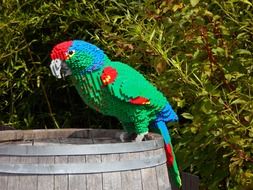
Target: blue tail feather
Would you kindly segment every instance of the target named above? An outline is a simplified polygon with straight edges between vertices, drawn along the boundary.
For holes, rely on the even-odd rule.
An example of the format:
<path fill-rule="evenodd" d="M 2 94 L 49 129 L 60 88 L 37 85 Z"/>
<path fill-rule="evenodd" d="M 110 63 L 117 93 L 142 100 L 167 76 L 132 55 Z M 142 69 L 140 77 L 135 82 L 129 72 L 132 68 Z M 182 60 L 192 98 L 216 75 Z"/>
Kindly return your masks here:
<path fill-rule="evenodd" d="M 165 150 L 167 158 L 168 168 L 169 174 L 174 184 L 179 188 L 182 186 L 180 175 L 175 157 L 172 146 L 171 141 L 171 139 L 168 128 L 167 127 L 166 122 L 174 122 L 178 121 L 178 117 L 172 108 L 169 103 L 164 107 L 164 108 L 157 116 L 152 126 L 157 129 L 159 129 L 160 132 L 163 137 L 165 144 Z"/>
<path fill-rule="evenodd" d="M 162 135 L 165 142 L 165 144 L 167 144 L 171 143 L 171 138 L 169 132 L 165 123 L 166 122 L 160 121 L 156 122 L 155 123 L 155 127 L 156 127 L 160 130 L 161 134 Z"/>

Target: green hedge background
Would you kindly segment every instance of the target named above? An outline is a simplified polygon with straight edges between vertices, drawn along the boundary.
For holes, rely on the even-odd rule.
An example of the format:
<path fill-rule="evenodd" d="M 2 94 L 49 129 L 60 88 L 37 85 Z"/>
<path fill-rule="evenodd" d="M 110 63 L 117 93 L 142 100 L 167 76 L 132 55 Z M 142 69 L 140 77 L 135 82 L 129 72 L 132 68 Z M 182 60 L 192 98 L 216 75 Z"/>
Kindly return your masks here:
<path fill-rule="evenodd" d="M 180 117 L 179 125 L 171 127 L 173 141 L 178 161 L 181 169 L 190 172 L 199 176 L 201 181 L 201 189 L 229 189 L 233 190 L 244 189 L 253 189 L 253 55 L 253 18 L 252 2 L 248 0 L 207 0 L 203 1 L 195 0 L 164 0 L 160 1 L 152 0 L 81 0 L 63 1 L 57 0 L 51 1 L 43 0 L 0 0 L 0 62 L 0 95 L 1 99 L 0 106 L 1 111 L 0 124 L 14 127 L 18 129 L 86 127 L 121 128 L 116 119 L 100 115 L 85 106 L 72 86 L 66 81 L 58 81 L 52 76 L 48 66 L 50 62 L 49 54 L 52 47 L 61 41 L 73 39 L 82 39 L 95 44 L 102 48 L 112 60 L 117 60 L 127 63 L 141 72 L 165 94 L 168 98 Z"/>

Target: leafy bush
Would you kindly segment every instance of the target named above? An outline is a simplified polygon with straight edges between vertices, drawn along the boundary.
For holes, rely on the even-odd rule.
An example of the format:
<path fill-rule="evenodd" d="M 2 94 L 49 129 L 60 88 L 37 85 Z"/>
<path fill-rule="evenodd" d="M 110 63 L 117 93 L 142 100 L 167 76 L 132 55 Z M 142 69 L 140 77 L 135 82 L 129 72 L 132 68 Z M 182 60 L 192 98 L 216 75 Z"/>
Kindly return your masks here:
<path fill-rule="evenodd" d="M 50 62 L 49 54 L 53 46 L 61 41 L 76 38 L 84 39 L 89 36 L 85 30 L 88 27 L 90 32 L 94 31 L 92 23 L 86 19 L 89 15 L 81 15 L 86 8 L 83 3 L 81 8 L 77 2 L 73 2 L 65 3 L 61 1 L 49 2 L 29 0 L 31 1 L 3 1 L 1 9 L 1 32 L 0 36 L 2 45 L 0 58 L 2 63 L 1 66 L 1 101 L 1 113 L 1 118 L 2 124 L 15 126 L 17 128 L 41 128 L 64 127 L 93 124 L 98 125 L 103 118 L 102 116 L 88 109 L 82 104 L 81 100 L 73 88 L 66 86 L 66 81 L 59 82 L 52 78 L 48 67 Z M 111 125 L 110 120 L 104 125 Z"/>
<path fill-rule="evenodd" d="M 104 117 L 85 107 L 73 88 L 67 85 L 67 81 L 57 81 L 52 77 L 48 68 L 50 50 L 54 44 L 67 39 L 84 39 L 100 46 L 113 60 L 120 60 L 133 66 L 144 74 L 165 93 L 181 117 L 179 125 L 172 129 L 177 158 L 182 169 L 198 175 L 201 179 L 202 189 L 244 189 L 253 187 L 253 101 L 252 97 L 253 85 L 253 75 L 252 56 L 253 44 L 252 3 L 247 0 L 222 1 L 208 0 L 204 2 L 196 0 L 186 1 L 173 0 L 169 1 L 156 1 L 152 0 L 144 1 L 111 0 L 97 1 L 44 1 L 26 0 L 22 1 L 3 1 L 1 9 L 1 29 L 0 38 L 2 45 L 0 51 L 1 69 L 0 73 L 1 83 L 1 123 L 19 128 L 50 127 L 64 127 L 86 125 L 100 125 L 105 120 L 103 127 L 114 127 L 119 124 L 111 118 Z"/>

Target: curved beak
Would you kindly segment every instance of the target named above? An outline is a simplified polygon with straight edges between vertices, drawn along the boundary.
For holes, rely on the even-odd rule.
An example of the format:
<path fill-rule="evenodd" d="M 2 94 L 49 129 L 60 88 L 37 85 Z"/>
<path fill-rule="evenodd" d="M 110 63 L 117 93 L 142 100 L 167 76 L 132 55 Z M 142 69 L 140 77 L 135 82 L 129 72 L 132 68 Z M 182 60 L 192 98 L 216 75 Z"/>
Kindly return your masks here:
<path fill-rule="evenodd" d="M 57 78 L 61 78 L 72 74 L 66 63 L 60 59 L 55 59 L 51 61 L 50 68 L 53 75 L 54 76 Z"/>

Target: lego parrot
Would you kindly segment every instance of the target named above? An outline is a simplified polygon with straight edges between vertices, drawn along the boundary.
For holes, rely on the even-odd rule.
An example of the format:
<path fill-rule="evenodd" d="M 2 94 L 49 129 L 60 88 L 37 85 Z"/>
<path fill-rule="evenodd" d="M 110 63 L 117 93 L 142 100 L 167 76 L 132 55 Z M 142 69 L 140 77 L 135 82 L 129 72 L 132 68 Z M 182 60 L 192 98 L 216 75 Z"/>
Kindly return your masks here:
<path fill-rule="evenodd" d="M 179 119 L 167 100 L 159 90 L 144 78 L 144 76 L 131 67 L 120 62 L 111 61 L 103 51 L 96 46 L 81 40 L 74 40 L 72 41 L 66 41 L 58 44 L 52 49 L 51 56 L 52 60 L 50 66 L 51 72 L 55 77 L 60 78 L 70 75 L 71 79 L 83 101 L 90 107 L 103 114 L 116 117 L 121 123 L 128 135 L 136 134 L 135 141 L 142 141 L 149 130 L 149 125 L 160 131 L 165 143 L 165 149 L 169 174 L 174 184 L 179 187 L 181 186 L 181 181 L 179 172 L 172 147 L 171 140 L 166 123 L 176 121 Z"/>

